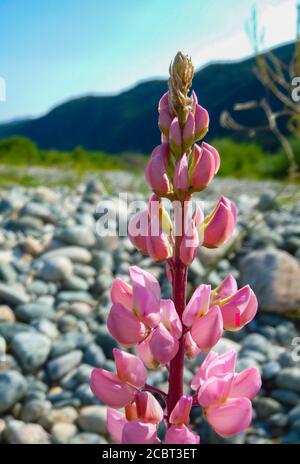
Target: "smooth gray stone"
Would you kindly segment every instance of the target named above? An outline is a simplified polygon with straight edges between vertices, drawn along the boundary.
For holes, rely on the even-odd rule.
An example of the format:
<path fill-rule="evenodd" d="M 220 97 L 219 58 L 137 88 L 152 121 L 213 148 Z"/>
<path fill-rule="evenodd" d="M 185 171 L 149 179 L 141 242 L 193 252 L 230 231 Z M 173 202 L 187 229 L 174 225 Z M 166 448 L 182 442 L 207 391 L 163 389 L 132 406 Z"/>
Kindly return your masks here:
<path fill-rule="evenodd" d="M 93 247 L 96 241 L 93 231 L 89 228 L 82 225 L 76 225 L 62 230 L 60 234 L 59 233 L 59 238 L 67 244 L 69 245 L 73 245 L 82 247 L 87 248 Z"/>
<path fill-rule="evenodd" d="M 25 332 L 36 333 L 36 330 L 32 327 L 26 324 L 18 322 L 2 322 L 4 323 L 0 323 L 0 335 L 9 343 L 10 343 L 14 336 L 19 333 Z"/>
<path fill-rule="evenodd" d="M 58 256 L 43 257 L 39 258 L 36 264 L 37 270 L 37 274 L 39 278 L 47 282 L 58 282 L 70 277 L 73 271 L 73 265 L 71 260 L 67 257 L 62 255 L 62 256 L 58 255 Z"/>
<path fill-rule="evenodd" d="M 4 412 L 9 409 L 26 394 L 27 383 L 24 377 L 17 371 L 8 370 L 0 373 L 0 413 Z"/>
<path fill-rule="evenodd" d="M 44 335 L 37 333 L 36 334 L 24 332 L 16 335 L 15 336 L 12 341 L 12 349 L 19 362 L 20 362 L 24 370 L 29 371 L 34 370 L 43 365 L 46 361 L 50 352 L 51 346 L 51 342 L 49 338 Z"/>
<path fill-rule="evenodd" d="M 273 378 L 280 372 L 281 368 L 280 364 L 275 361 L 270 361 L 272 362 L 269 362 L 263 366 L 262 375 L 263 378 L 268 380 Z"/>
<path fill-rule="evenodd" d="M 291 406 L 295 406 L 299 404 L 300 404 L 300 395 L 296 393 L 289 390 L 283 389 L 273 389 L 271 392 L 271 397 L 284 404 L 290 405 Z"/>
<path fill-rule="evenodd" d="M 91 433 L 80 433 L 71 438 L 68 442 L 68 444 L 107 444 L 107 442 L 104 438 L 97 434 Z"/>
<path fill-rule="evenodd" d="M 0 300 L 2 304 L 6 304 L 15 306 L 18 305 L 27 303 L 31 300 L 30 299 L 29 295 L 26 294 L 24 290 L 23 291 L 6 284 L 0 282 Z"/>
<path fill-rule="evenodd" d="M 62 247 L 49 251 L 45 253 L 41 256 L 42 259 L 46 259 L 55 257 L 60 256 L 64 256 L 75 262 L 86 264 L 90 263 L 92 259 L 92 255 L 91 254 L 86 248 L 74 246 L 70 246 L 66 247 Z"/>
<path fill-rule="evenodd" d="M 87 281 L 80 277 L 75 275 L 72 275 L 66 278 L 65 278 L 62 285 L 63 285 L 64 290 L 79 291 L 87 291 L 89 287 L 89 285 Z"/>
<path fill-rule="evenodd" d="M 98 367 L 102 367 L 105 365 L 106 359 L 104 352 L 101 347 L 95 344 L 90 344 L 92 345 L 88 345 L 85 351 L 84 356 L 84 362 L 93 366 Z"/>
<path fill-rule="evenodd" d="M 33 302 L 22 305 L 17 306 L 15 313 L 18 319 L 24 322 L 30 322 L 35 319 L 54 319 L 55 313 L 52 307 L 38 302 Z"/>
<path fill-rule="evenodd" d="M 70 371 L 80 364 L 82 357 L 82 351 L 76 350 L 62 356 L 56 358 L 48 362 L 47 367 L 47 371 L 49 376 L 52 380 L 56 380 L 62 377 Z"/>
<path fill-rule="evenodd" d="M 298 393 L 300 393 L 300 368 L 296 367 L 289 367 L 282 369 L 280 373 L 277 375 L 276 379 L 276 383 L 277 387 L 294 391 Z"/>

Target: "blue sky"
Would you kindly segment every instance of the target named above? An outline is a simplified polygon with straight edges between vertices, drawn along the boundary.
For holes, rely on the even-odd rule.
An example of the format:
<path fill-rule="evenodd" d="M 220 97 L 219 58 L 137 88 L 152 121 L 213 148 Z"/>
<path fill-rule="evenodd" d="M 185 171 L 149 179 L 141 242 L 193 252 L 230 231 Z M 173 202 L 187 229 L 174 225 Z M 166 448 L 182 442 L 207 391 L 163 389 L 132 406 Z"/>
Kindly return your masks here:
<path fill-rule="evenodd" d="M 42 114 L 55 105 L 74 96 L 85 94 L 115 93 L 141 80 L 167 75 L 169 62 L 179 49 L 190 53 L 196 68 L 210 61 L 222 59 L 238 59 L 251 54 L 251 45 L 245 30 L 245 24 L 255 0 L 44 0 L 0 0 L 0 76 L 6 80 L 6 102 L 0 102 L 0 121 L 31 115 Z M 295 35 L 295 0 L 258 0 L 259 19 L 266 29 L 265 46 L 271 46 L 293 39 Z"/>

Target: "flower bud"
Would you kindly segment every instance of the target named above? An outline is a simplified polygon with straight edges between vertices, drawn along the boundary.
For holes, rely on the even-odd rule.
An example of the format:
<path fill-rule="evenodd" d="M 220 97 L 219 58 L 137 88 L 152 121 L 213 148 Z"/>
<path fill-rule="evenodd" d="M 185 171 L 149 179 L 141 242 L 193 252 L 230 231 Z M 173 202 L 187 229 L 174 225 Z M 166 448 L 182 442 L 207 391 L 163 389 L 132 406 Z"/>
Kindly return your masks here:
<path fill-rule="evenodd" d="M 178 341 L 165 327 L 161 322 L 153 331 L 150 339 L 149 344 L 151 350 L 153 354 L 154 359 L 161 364 L 165 365 L 173 359 L 177 353 L 179 345 Z"/>
<path fill-rule="evenodd" d="M 202 145 L 202 149 L 195 143 L 192 162 L 190 170 L 190 185 L 194 191 L 198 192 L 203 190 L 209 185 L 215 174 L 216 170 L 215 159 L 213 154 L 207 148 Z"/>
<path fill-rule="evenodd" d="M 219 201 L 217 205 L 211 214 L 205 219 L 204 228 L 204 238 L 203 245 L 208 248 L 215 248 L 221 245 L 230 238 L 233 232 L 235 226 L 236 220 L 236 209 L 234 203 L 227 199 L 226 197 L 222 196 Z"/>
<path fill-rule="evenodd" d="M 175 190 L 183 193 L 187 193 L 188 191 L 189 186 L 188 169 L 188 162 L 186 154 L 184 154 L 176 163 L 174 175 L 174 188 Z"/>
<path fill-rule="evenodd" d="M 203 351 L 208 351 L 216 345 L 222 335 L 223 329 L 223 322 L 221 312 L 218 306 L 214 306 L 203 316 L 198 319 L 192 324 L 191 331 L 191 335 L 193 339 L 199 348 Z"/>
<path fill-rule="evenodd" d="M 179 399 L 172 412 L 170 416 L 169 422 L 172 424 L 177 425 L 188 425 L 190 421 L 190 413 L 192 406 L 193 401 L 192 397 L 191 397 L 184 395 Z"/>
<path fill-rule="evenodd" d="M 195 127 L 195 121 L 194 116 L 192 112 L 189 112 L 187 119 L 187 120 L 184 126 L 182 135 L 183 147 L 183 151 L 185 151 L 194 143 Z"/>
<path fill-rule="evenodd" d="M 182 139 L 181 130 L 178 119 L 179 118 L 175 117 L 172 122 L 170 126 L 169 134 L 169 138 L 170 148 L 176 158 L 179 158 L 183 152 L 182 147 Z"/>
<path fill-rule="evenodd" d="M 146 255 L 148 254 L 147 250 L 147 246 L 146 239 L 148 232 L 148 214 L 147 210 L 138 213 L 131 218 L 128 225 L 128 236 L 133 245 L 142 253 Z"/>
<path fill-rule="evenodd" d="M 195 224 L 192 219 L 187 228 L 187 232 L 185 229 L 180 245 L 180 253 L 179 253 L 181 261 L 187 266 L 191 265 L 197 254 L 199 246 L 199 235 Z"/>
<path fill-rule="evenodd" d="M 159 114 L 158 125 L 163 135 L 167 137 L 169 136 L 169 132 L 170 126 L 172 122 L 172 118 L 169 111 L 168 107 L 162 108 Z"/>
<path fill-rule="evenodd" d="M 196 104 L 195 111 L 195 141 L 202 139 L 204 137 L 208 130 L 209 122 L 209 115 L 206 109 L 205 109 L 201 106 L 198 104 Z"/>
<path fill-rule="evenodd" d="M 169 107 L 169 91 L 165 92 L 159 101 L 158 108 L 159 113 L 162 110 Z"/>
<path fill-rule="evenodd" d="M 152 190 L 160 196 L 167 195 L 170 191 L 170 183 L 167 172 L 167 168 L 168 166 L 170 153 L 169 152 L 169 147 L 168 143 L 162 143 L 154 149 L 148 162 L 146 167 L 145 174 L 146 180 Z"/>
<path fill-rule="evenodd" d="M 158 424 L 163 420 L 163 411 L 160 405 L 154 396 L 150 392 L 144 391 L 136 392 L 135 399 L 138 417 L 139 419 L 149 423 Z"/>

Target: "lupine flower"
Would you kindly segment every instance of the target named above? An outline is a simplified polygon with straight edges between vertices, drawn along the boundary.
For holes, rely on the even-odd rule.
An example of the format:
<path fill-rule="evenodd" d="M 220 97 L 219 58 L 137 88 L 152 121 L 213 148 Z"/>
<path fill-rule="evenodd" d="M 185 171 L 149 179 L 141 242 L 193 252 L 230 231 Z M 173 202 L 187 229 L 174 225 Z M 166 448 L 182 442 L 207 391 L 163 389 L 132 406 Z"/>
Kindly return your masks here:
<path fill-rule="evenodd" d="M 168 214 L 162 204 L 161 198 L 154 194 L 150 197 L 147 210 L 138 213 L 131 218 L 128 225 L 128 235 L 131 241 L 141 252 L 150 256 L 156 261 L 162 261 L 168 259 L 172 254 L 172 223 Z"/>
<path fill-rule="evenodd" d="M 223 324 L 221 312 L 219 306 L 213 306 L 207 313 L 194 321 L 190 329 L 191 336 L 195 342 L 198 348 L 205 352 L 209 351 L 213 346 L 215 346 L 221 337 L 223 332 Z"/>
<path fill-rule="evenodd" d="M 225 438 L 230 437 L 244 430 L 249 426 L 252 416 L 252 406 L 250 401 L 257 393 L 261 386 L 261 380 L 259 372 L 256 368 L 252 368 L 246 369 L 239 374 L 235 374 L 234 370 L 236 358 L 236 353 L 232 351 L 220 356 L 212 352 L 207 355 L 207 357 L 193 379 L 192 384 L 192 388 L 198 391 L 197 396 L 199 404 L 204 408 L 205 415 L 208 421 L 218 434 Z"/>
<path fill-rule="evenodd" d="M 197 255 L 198 251 L 199 243 L 199 235 L 197 229 L 193 220 L 192 219 L 189 225 L 189 229 L 184 235 L 180 244 L 180 258 L 182 262 L 186 265 L 191 265 Z"/>
<path fill-rule="evenodd" d="M 131 277 L 132 287 L 118 279 L 113 286 L 111 294 L 113 304 L 108 317 L 107 324 L 109 330 L 112 336 L 121 344 L 127 347 L 133 346 L 144 339 L 150 327 L 157 326 L 160 319 L 160 289 L 159 284 L 155 278 L 149 273 L 136 266 L 132 266 L 129 271 Z"/>
<path fill-rule="evenodd" d="M 148 254 L 147 245 L 147 240 L 146 240 L 148 232 L 148 226 L 149 222 L 148 211 L 147 210 L 140 212 L 133 216 L 130 220 L 128 226 L 128 236 L 130 240 L 137 249 L 142 253 L 146 255 Z"/>
<path fill-rule="evenodd" d="M 148 207 L 148 231 L 146 237 L 146 246 L 148 254 L 156 261 L 162 261 L 167 259 L 172 256 L 172 245 L 171 241 L 172 227 L 171 219 L 163 206 L 159 197 L 155 195 L 152 195 L 149 200 Z"/>
<path fill-rule="evenodd" d="M 195 130 L 195 120 L 193 112 L 189 112 L 187 119 L 187 120 L 184 126 L 182 135 L 183 149 L 184 153 L 194 142 Z"/>
<path fill-rule="evenodd" d="M 173 290 L 174 301 L 161 299 L 159 282 L 149 273 L 136 266 L 129 267 L 131 285 L 117 278 L 111 288 L 112 305 L 107 322 L 108 329 L 117 342 L 127 347 L 134 347 L 140 358 L 117 349 L 113 351 L 116 367 L 116 373 L 97 368 L 93 369 L 90 382 L 91 389 L 98 398 L 109 406 L 107 413 L 107 428 L 115 443 L 132 444 L 160 444 L 157 434 L 158 425 L 164 420 L 167 426 L 164 443 L 169 444 L 199 444 L 200 438 L 189 426 L 191 407 L 198 401 L 208 422 L 219 435 L 226 438 L 245 430 L 251 422 L 252 410 L 251 399 L 255 396 L 261 385 L 260 374 L 256 368 L 249 368 L 235 374 L 236 354 L 233 350 L 220 356 L 211 350 L 221 337 L 223 329 L 238 330 L 253 319 L 257 310 L 257 300 L 250 287 L 246 286 L 239 290 L 233 275 L 228 275 L 218 287 L 212 290 L 209 285 L 202 284 L 197 288 L 186 305 L 185 288 L 187 271 L 201 245 L 211 248 L 219 247 L 232 235 L 236 220 L 236 209 L 231 201 L 222 196 L 213 211 L 205 218 L 201 209 L 197 207 L 190 218 L 185 208 L 182 219 L 182 207 L 195 191 L 200 191 L 208 186 L 220 167 L 220 157 L 217 150 L 204 141 L 200 147 L 194 143 L 203 137 L 208 130 L 209 114 L 199 103 L 194 91 L 190 92 L 194 69 L 189 57 L 179 52 L 170 66 L 169 91 L 160 98 L 158 124 L 161 131 L 161 144 L 154 149 L 148 162 L 145 177 L 154 194 L 150 197 L 147 210 L 139 213 L 130 220 L 128 230 L 129 237 L 138 250 L 158 261 L 166 261 L 167 276 Z M 208 353 L 192 380 L 191 388 L 196 392 L 192 397 L 182 394 L 183 349 L 187 357 L 192 358 L 203 352 Z M 166 393 L 146 383 L 147 372 L 145 366 L 156 369 L 160 364 L 169 368 L 169 391 Z M 161 196 L 174 202 L 174 234 L 171 220 L 163 206 Z M 162 398 L 164 410 L 152 393 L 153 389 Z M 180 216 L 175 208 L 176 202 L 181 208 Z M 177 233 L 183 224 L 185 230 Z M 124 414 L 116 410 L 123 407 Z M 174 408 L 169 408 L 177 401 Z"/>
<path fill-rule="evenodd" d="M 179 344 L 177 340 L 181 337 L 182 331 L 182 326 L 174 305 L 173 300 L 161 300 L 161 321 L 158 325 L 142 343 L 138 349 L 139 354 L 148 367 L 159 364 L 166 365 L 177 353 Z"/>
<path fill-rule="evenodd" d="M 167 444 L 199 444 L 200 442 L 200 436 L 196 435 L 190 428 L 185 425 L 178 426 L 174 425 L 173 425 L 167 430 L 165 440 L 166 445 Z"/>
<path fill-rule="evenodd" d="M 188 168 L 188 161 L 187 156 L 185 153 L 176 163 L 174 175 L 174 189 L 179 192 L 187 192 L 189 187 Z"/>
<path fill-rule="evenodd" d="M 169 421 L 171 425 L 167 431 L 165 440 L 166 444 L 199 444 L 201 438 L 197 435 L 188 427 L 190 420 L 189 416 L 193 401 L 192 397 L 187 396 L 183 395 L 178 401 L 170 415 Z"/>
<path fill-rule="evenodd" d="M 170 148 L 173 153 L 175 157 L 179 157 L 182 153 L 182 137 L 180 125 L 177 117 L 175 117 L 172 121 L 169 132 L 169 138 Z"/>
<path fill-rule="evenodd" d="M 146 422 L 155 424 L 159 424 L 163 419 L 163 411 L 160 405 L 154 396 L 149 392 L 144 391 L 140 391 L 135 394 L 135 399 L 137 414 L 137 418 Z"/>
<path fill-rule="evenodd" d="M 254 318 L 256 314 L 258 305 L 256 296 L 250 286 L 246 285 L 238 291 L 236 281 L 230 273 L 226 278 L 211 294 L 211 304 L 218 304 L 221 310 L 223 321 L 224 329 L 232 331 L 241 329 Z"/>
<path fill-rule="evenodd" d="M 131 444 L 144 444 L 159 443 L 157 436 L 157 425 L 163 420 L 163 410 L 158 402 L 151 393 L 139 391 L 135 395 L 133 403 L 126 406 L 126 415 L 123 414 L 111 408 L 108 408 L 107 413 L 107 428 L 116 443 Z"/>
<path fill-rule="evenodd" d="M 190 413 L 193 401 L 192 397 L 191 397 L 184 395 L 178 401 L 170 415 L 169 422 L 174 425 L 189 425 L 190 419 Z"/>
<path fill-rule="evenodd" d="M 171 191 L 171 187 L 170 182 L 167 171 L 170 156 L 169 143 L 162 143 L 156 147 L 153 151 L 146 167 L 145 174 L 146 180 L 153 191 L 158 195 L 163 196 L 167 194 Z"/>
<path fill-rule="evenodd" d="M 210 183 L 215 175 L 218 169 L 220 164 L 218 152 L 214 148 L 207 144 L 203 143 L 201 148 L 195 143 L 194 150 L 191 164 L 190 173 L 190 185 L 193 190 L 199 192 L 206 188 Z"/>
<path fill-rule="evenodd" d="M 197 103 L 195 106 L 195 141 L 197 141 L 204 137 L 208 130 L 209 122 L 209 115 L 206 109 L 205 109 Z"/>
<path fill-rule="evenodd" d="M 243 327 L 253 319 L 257 311 L 257 300 L 255 294 L 248 285 L 237 291 L 237 285 L 236 281 L 232 275 L 228 275 L 220 285 L 216 289 L 212 291 L 210 285 L 200 285 L 195 291 L 185 309 L 183 315 L 183 322 L 186 326 L 191 328 L 191 335 L 194 342 L 201 348 L 200 338 L 209 337 L 209 330 L 204 330 L 204 323 L 213 326 L 213 315 L 209 313 L 217 306 L 219 310 L 214 310 L 218 323 L 216 323 L 216 332 L 215 337 L 222 332 L 220 324 L 222 318 L 222 328 L 232 331 L 241 329 Z M 186 342 L 187 352 L 193 353 L 193 343 L 189 338 Z M 205 315 L 207 319 L 202 319 Z M 220 314 L 221 318 L 216 314 Z"/>
<path fill-rule="evenodd" d="M 146 370 L 141 360 L 135 356 L 131 354 L 123 352 L 115 348 L 113 351 L 117 372 L 115 375 L 113 373 L 100 368 L 93 369 L 90 381 L 90 387 L 94 394 L 102 401 L 109 406 L 115 408 L 124 407 L 134 399 L 136 391 L 144 387 L 146 382 L 147 374 Z"/>
<path fill-rule="evenodd" d="M 169 108 L 166 106 L 160 110 L 158 122 L 159 127 L 164 136 L 166 136 L 168 139 L 169 134 L 170 126 L 172 122 L 172 116 L 170 115 Z"/>
<path fill-rule="evenodd" d="M 235 226 L 236 220 L 236 209 L 233 203 L 229 200 L 226 197 L 222 196 L 219 201 L 217 205 L 213 211 L 209 216 L 205 218 L 204 225 L 204 239 L 203 244 L 205 247 L 212 248 L 218 247 L 231 237 Z"/>

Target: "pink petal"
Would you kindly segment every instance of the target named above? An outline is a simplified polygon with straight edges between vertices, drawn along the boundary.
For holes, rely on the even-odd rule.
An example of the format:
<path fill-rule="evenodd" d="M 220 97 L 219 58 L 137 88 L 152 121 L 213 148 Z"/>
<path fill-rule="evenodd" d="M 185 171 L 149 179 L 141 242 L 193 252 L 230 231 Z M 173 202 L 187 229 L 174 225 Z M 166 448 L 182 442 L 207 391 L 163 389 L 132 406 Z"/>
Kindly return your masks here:
<path fill-rule="evenodd" d="M 182 325 L 173 301 L 169 299 L 163 299 L 160 301 L 161 315 L 161 322 L 174 337 L 178 339 L 182 336 Z"/>
<path fill-rule="evenodd" d="M 203 351 L 209 351 L 212 347 L 216 345 L 222 335 L 223 329 L 223 324 L 221 312 L 218 306 L 215 306 L 209 310 L 207 314 L 196 320 L 193 324 L 191 328 L 191 335 L 198 347 Z"/>
<path fill-rule="evenodd" d="M 210 151 L 214 158 L 215 164 L 215 175 L 218 171 L 220 166 L 220 157 L 218 151 L 212 146 L 205 142 L 203 142 L 202 145 L 202 147 Z"/>
<path fill-rule="evenodd" d="M 185 425 L 179 425 L 181 426 L 173 425 L 167 430 L 165 440 L 166 445 L 167 444 L 199 444 L 200 442 L 200 436 L 197 435 L 193 433 L 191 429 Z"/>
<path fill-rule="evenodd" d="M 149 337 L 147 337 L 147 338 L 138 344 L 136 349 L 137 349 L 138 354 L 141 359 L 146 366 L 151 369 L 157 368 L 159 366 L 159 362 L 155 359 L 150 347 L 149 342 Z"/>
<path fill-rule="evenodd" d="M 229 395 L 230 398 L 246 397 L 250 399 L 254 398 L 260 389 L 262 383 L 260 374 L 258 368 L 248 368 L 235 375 L 231 388 Z"/>
<path fill-rule="evenodd" d="M 193 323 L 196 318 L 207 313 L 209 308 L 211 286 L 202 284 L 202 285 L 198 286 L 187 305 L 183 313 L 182 320 L 184 324 L 189 328 Z"/>
<path fill-rule="evenodd" d="M 212 361 L 218 358 L 218 354 L 212 351 L 210 351 L 206 356 L 204 360 L 196 373 L 192 379 L 191 388 L 196 391 L 202 384 L 207 378 L 207 371 L 209 366 Z"/>
<path fill-rule="evenodd" d="M 170 416 L 169 421 L 171 424 L 177 425 L 181 425 L 183 424 L 188 425 L 190 421 L 190 413 L 192 406 L 193 401 L 192 397 L 191 397 L 184 395 L 179 399 L 172 412 Z"/>
<path fill-rule="evenodd" d="M 231 296 L 235 293 L 237 292 L 238 288 L 236 280 L 233 276 L 232 274 L 229 274 L 217 288 L 212 292 L 213 299 L 214 303 L 220 300 L 225 299 Z"/>
<path fill-rule="evenodd" d="M 208 128 L 209 122 L 209 115 L 206 109 L 205 109 L 201 106 L 198 104 L 196 104 L 195 109 L 195 140 L 198 140 L 202 138 L 206 133 Z"/>
<path fill-rule="evenodd" d="M 180 156 L 182 153 L 182 141 L 181 130 L 178 119 L 176 116 L 171 123 L 169 133 L 170 147 L 175 156 Z"/>
<path fill-rule="evenodd" d="M 158 109 L 160 112 L 163 108 L 168 107 L 169 93 L 170 92 L 165 92 L 167 93 L 164 93 L 162 97 L 161 97 L 159 101 Z"/>
<path fill-rule="evenodd" d="M 128 236 L 130 240 L 137 249 L 143 253 L 147 255 L 147 248 L 146 239 L 148 232 L 148 211 L 147 210 L 138 213 L 131 218 L 128 225 Z M 132 300 L 131 305 L 132 307 Z M 132 297 L 132 291 L 131 294 Z"/>
<path fill-rule="evenodd" d="M 95 396 L 96 396 L 104 403 L 113 408 L 117 408 L 124 407 L 133 400 L 135 392 L 134 388 L 123 382 L 114 374 L 101 368 L 96 368 L 92 370 L 90 381 L 90 387 Z"/>
<path fill-rule="evenodd" d="M 250 287 L 247 285 L 239 290 L 233 295 L 228 300 L 225 304 L 221 304 L 221 308 L 223 320 L 224 328 L 227 330 L 238 330 L 249 322 L 253 319 L 257 311 L 257 306 L 258 306 L 256 297 Z"/>
<path fill-rule="evenodd" d="M 224 200 L 225 197 L 222 197 L 217 206 L 213 212 L 209 217 L 205 225 L 204 236 L 204 240 L 203 244 L 205 247 L 212 248 L 218 247 L 231 237 L 234 229 L 236 220 L 235 215 L 235 208 L 233 211 L 233 204 L 226 199 Z"/>
<path fill-rule="evenodd" d="M 170 190 L 170 184 L 167 172 L 167 164 L 169 156 L 169 143 L 163 143 L 157 147 L 153 150 L 152 154 L 147 164 L 145 172 L 145 176 L 146 180 L 151 188 L 155 191 L 161 194 L 167 194 Z"/>
<path fill-rule="evenodd" d="M 142 361 L 137 357 L 132 354 L 122 351 L 114 347 L 113 351 L 116 367 L 117 372 L 119 379 L 130 384 L 138 389 L 143 388 L 146 382 L 147 376 L 147 371 Z"/>
<path fill-rule="evenodd" d="M 109 331 L 113 337 L 121 344 L 126 347 L 134 346 L 135 345 L 145 338 L 147 333 L 144 324 L 139 321 L 132 312 L 129 311 L 124 307 L 120 304 L 113 304 L 108 317 L 107 322 L 107 326 Z M 126 330 L 123 328 L 126 327 Z"/>
<path fill-rule="evenodd" d="M 175 190 L 187 191 L 189 186 L 188 169 L 188 162 L 186 154 L 183 154 L 183 155 L 176 163 L 174 175 L 174 186 Z"/>
<path fill-rule="evenodd" d="M 183 139 L 183 150 L 187 149 L 192 145 L 194 141 L 195 127 L 195 120 L 194 116 L 192 112 L 189 112 L 185 125 L 184 125 L 182 137 Z"/>
<path fill-rule="evenodd" d="M 203 148 L 201 152 L 201 156 L 199 157 L 198 162 L 195 160 L 196 164 L 192 172 L 191 181 L 191 185 L 195 191 L 200 191 L 204 189 L 209 185 L 213 178 L 216 170 L 214 157 L 210 151 L 205 148 Z M 198 158 L 198 154 L 196 150 L 196 145 L 194 154 L 195 153 Z M 198 147 L 199 151 L 201 149 Z"/>
<path fill-rule="evenodd" d="M 150 348 L 152 352 L 155 359 L 161 364 L 166 364 L 174 358 L 177 353 L 179 345 L 178 340 L 172 336 L 169 332 L 164 326 L 161 322 L 153 331 L 149 342 Z"/>
<path fill-rule="evenodd" d="M 151 327 L 155 327 L 158 323 L 160 319 L 160 287 L 158 281 L 148 272 L 136 266 L 132 266 L 129 270 L 132 283 L 133 293 L 133 309 L 143 322 Z"/>
<path fill-rule="evenodd" d="M 223 375 L 229 373 L 234 372 L 237 356 L 237 352 L 233 350 L 229 350 L 221 355 L 219 355 L 213 359 L 212 359 L 206 369 L 206 378 L 209 378 L 213 376 L 219 375 Z"/>
<path fill-rule="evenodd" d="M 201 351 L 196 344 L 192 337 L 190 333 L 190 331 L 187 331 L 185 335 L 185 355 L 190 359 L 191 359 L 197 356 Z"/>
<path fill-rule="evenodd" d="M 115 443 L 121 444 L 122 440 L 122 435 L 124 426 L 127 422 L 126 417 L 121 413 L 115 409 L 109 408 L 107 408 L 107 424 L 106 422 L 108 432 L 112 437 Z"/>
<path fill-rule="evenodd" d="M 149 423 L 144 423 L 138 420 L 135 420 L 128 422 L 124 425 L 122 437 L 122 444 L 151 444 L 156 443 L 157 438 L 156 429 L 156 425 Z"/>
<path fill-rule="evenodd" d="M 208 422 L 219 435 L 225 438 L 228 438 L 245 430 L 249 427 L 252 419 L 252 406 L 250 400 L 247 398 L 228 399 L 224 404 L 211 407 L 206 410 L 206 417 Z"/>
<path fill-rule="evenodd" d="M 150 257 L 154 260 L 159 262 L 164 261 L 172 256 L 172 248 L 165 234 L 161 232 L 156 236 L 152 236 L 149 230 L 146 239 L 146 243 L 147 251 Z"/>
<path fill-rule="evenodd" d="M 187 266 L 191 265 L 196 256 L 198 252 L 199 244 L 199 236 L 194 221 L 191 221 L 188 232 L 182 238 L 180 245 L 180 253 L 179 253 L 181 261 Z"/>
<path fill-rule="evenodd" d="M 203 383 L 198 392 L 198 401 L 201 406 L 206 408 L 208 407 L 225 401 L 228 397 L 233 380 L 235 374 L 231 373 L 216 377 L 212 377 Z"/>
<path fill-rule="evenodd" d="M 155 424 L 159 424 L 163 419 L 163 411 L 160 405 L 154 396 L 150 392 L 142 391 L 144 392 L 139 392 L 135 395 L 135 399 L 137 410 L 138 418 L 146 422 Z"/>
<path fill-rule="evenodd" d="M 236 351 L 232 350 L 220 355 L 212 351 L 209 352 L 203 362 L 193 378 L 191 386 L 193 390 L 197 390 L 208 378 L 229 373 L 234 372 L 237 356 Z"/>
<path fill-rule="evenodd" d="M 115 279 L 112 285 L 111 292 L 111 298 L 113 303 L 118 303 L 122 305 L 127 309 L 131 311 L 132 309 L 132 288 L 125 282 L 120 279 Z"/>
<path fill-rule="evenodd" d="M 161 109 L 159 114 L 158 125 L 160 129 L 165 136 L 167 136 L 169 135 L 169 131 L 172 120 L 172 116 L 170 115 L 169 108 L 167 107 Z"/>

